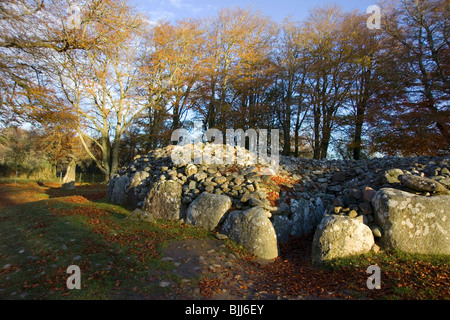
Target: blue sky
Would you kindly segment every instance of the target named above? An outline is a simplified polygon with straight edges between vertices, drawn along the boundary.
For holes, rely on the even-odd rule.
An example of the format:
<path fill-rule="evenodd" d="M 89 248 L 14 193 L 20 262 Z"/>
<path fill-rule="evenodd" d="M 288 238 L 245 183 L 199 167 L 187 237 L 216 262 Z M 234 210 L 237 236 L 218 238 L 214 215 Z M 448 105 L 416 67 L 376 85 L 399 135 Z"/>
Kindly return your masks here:
<path fill-rule="evenodd" d="M 314 7 L 324 5 L 328 3 L 335 3 L 342 6 L 346 12 L 355 9 L 361 12 L 366 12 L 367 8 L 371 5 L 377 4 L 378 0 L 281 0 L 181 0 L 128 0 L 139 12 L 145 12 L 150 19 L 155 22 L 160 19 L 166 19 L 174 21 L 188 17 L 197 17 L 214 16 L 221 8 L 238 6 L 245 7 L 252 5 L 257 9 L 260 9 L 264 15 L 272 17 L 275 21 L 280 22 L 287 16 L 290 15 L 297 19 L 302 20 L 308 15 L 308 11 Z"/>

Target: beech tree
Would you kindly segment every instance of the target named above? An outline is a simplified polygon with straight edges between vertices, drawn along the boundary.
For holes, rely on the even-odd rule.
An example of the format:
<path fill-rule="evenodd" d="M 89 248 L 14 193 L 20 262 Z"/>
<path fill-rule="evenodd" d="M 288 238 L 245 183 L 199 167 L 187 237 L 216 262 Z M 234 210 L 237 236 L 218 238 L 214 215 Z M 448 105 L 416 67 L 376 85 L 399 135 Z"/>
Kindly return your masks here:
<path fill-rule="evenodd" d="M 175 25 L 164 22 L 154 27 L 147 36 L 147 45 L 153 49 L 145 56 L 141 74 L 142 74 L 140 93 L 147 97 L 149 103 L 145 116 L 141 117 L 139 122 L 145 129 L 149 147 L 154 148 L 170 142 L 170 132 L 181 127 L 184 119 L 195 103 L 196 99 L 195 95 L 199 86 L 198 82 L 202 63 L 204 36 L 204 31 L 200 26 L 200 20 L 182 20 Z"/>
<path fill-rule="evenodd" d="M 277 49 L 275 53 L 276 68 L 274 85 L 270 94 L 277 120 L 283 133 L 283 155 L 290 155 L 293 151 L 295 156 L 299 155 L 301 149 L 304 145 L 304 140 L 301 136 L 301 132 L 306 122 L 311 106 L 310 98 L 308 95 L 309 85 L 307 81 L 311 78 L 311 70 L 312 65 L 311 52 L 308 48 L 308 34 L 303 23 L 287 18 L 282 23 L 280 27 Z M 294 145 L 294 152 L 292 149 L 292 141 Z M 292 129 L 294 137 L 292 140 Z"/>
<path fill-rule="evenodd" d="M 199 92 L 200 96 L 196 106 L 204 122 L 206 128 L 216 127 L 221 130 L 226 129 L 231 122 L 230 115 L 236 114 L 233 109 L 248 115 L 245 111 L 258 105 L 256 95 L 246 89 L 252 85 L 264 86 L 266 82 L 263 75 L 270 67 L 271 42 L 275 31 L 273 23 L 259 12 L 249 8 L 244 8 L 222 9 L 215 19 L 208 19 L 204 22 L 206 30 L 206 42 L 204 49 L 206 54 L 203 64 L 201 80 L 202 86 Z M 243 90 L 245 84 L 247 88 Z"/>
<path fill-rule="evenodd" d="M 367 18 L 365 15 L 350 12 L 344 22 L 347 30 L 352 30 L 347 41 L 352 50 L 351 56 L 349 60 L 348 69 L 351 81 L 347 104 L 348 108 L 338 121 L 340 125 L 348 126 L 348 132 L 345 137 L 349 142 L 345 145 L 350 150 L 352 159 L 359 160 L 362 156 L 363 150 L 367 149 L 367 145 L 363 142 L 363 137 L 364 133 L 367 129 L 367 124 L 370 112 L 375 113 L 380 109 L 376 109 L 375 99 L 377 95 L 381 93 L 381 89 L 382 83 L 380 74 L 385 62 L 383 55 L 382 45 L 383 37 L 382 32 L 377 30 L 371 30 L 365 27 Z"/>
<path fill-rule="evenodd" d="M 348 17 L 339 6 L 329 6 L 313 9 L 305 22 L 304 31 L 308 40 L 306 44 L 309 58 L 309 76 L 306 81 L 309 102 L 311 106 L 313 125 L 313 158 L 318 159 L 327 158 L 328 150 L 339 111 L 346 104 L 350 90 L 351 82 L 349 71 L 349 64 L 352 54 L 352 48 L 349 42 L 349 35 L 352 31 L 346 26 L 345 21 Z"/>
<path fill-rule="evenodd" d="M 448 102 L 450 96 L 449 75 L 449 26 L 448 22 L 449 10 L 448 2 L 444 0 L 426 0 L 422 1 L 402 0 L 386 6 L 384 29 L 386 39 L 384 51 L 389 60 L 393 61 L 385 71 L 384 78 L 386 85 L 386 91 L 390 93 L 390 102 L 387 106 L 380 103 L 384 107 L 374 122 L 373 139 L 373 148 L 391 154 L 409 155 L 414 154 L 434 154 L 438 152 L 448 153 L 450 146 L 449 126 L 450 122 L 450 111 Z"/>
<path fill-rule="evenodd" d="M 60 158 L 75 136 L 108 181 L 122 163 L 137 152 L 141 153 L 170 143 L 171 132 L 200 118 L 206 129 L 280 128 L 283 154 L 299 156 L 304 146 L 316 160 L 329 157 L 331 146 L 341 143 L 346 149 L 345 157 L 357 159 L 375 152 L 400 155 L 448 153 L 450 148 L 449 125 L 449 54 L 448 3 L 443 0 L 400 0 L 382 3 L 382 30 L 371 30 L 366 27 L 367 14 L 354 12 L 345 12 L 338 6 L 316 7 L 303 22 L 288 18 L 278 25 L 252 8 L 227 8 L 208 18 L 150 24 L 130 7 L 126 0 L 13 0 L 0 3 L 0 127 L 7 127 L 25 122 L 35 123 L 46 132 L 45 147 L 52 159 Z M 130 156 L 120 156 L 121 152 L 129 152 Z"/>

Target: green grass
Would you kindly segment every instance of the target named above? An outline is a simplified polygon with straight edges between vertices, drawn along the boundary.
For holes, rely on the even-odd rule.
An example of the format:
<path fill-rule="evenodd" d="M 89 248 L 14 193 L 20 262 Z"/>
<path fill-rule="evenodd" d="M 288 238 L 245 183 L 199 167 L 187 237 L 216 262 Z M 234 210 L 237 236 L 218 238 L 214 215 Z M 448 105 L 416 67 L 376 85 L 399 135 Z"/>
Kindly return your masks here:
<path fill-rule="evenodd" d="M 445 255 L 431 255 L 407 253 L 395 250 L 387 250 L 377 254 L 373 253 L 345 258 L 334 259 L 323 266 L 324 270 L 335 270 L 346 268 L 351 272 L 355 271 L 360 274 L 364 274 L 365 270 L 371 265 L 376 265 L 380 267 L 381 275 L 381 290 L 372 290 L 368 297 L 379 299 L 446 299 L 450 298 L 448 290 L 450 286 L 450 257 Z M 360 286 L 370 274 L 358 280 Z M 354 287 L 357 287 L 356 280 Z M 356 288 L 354 293 L 357 294 Z"/>
<path fill-rule="evenodd" d="M 168 294 L 169 288 L 160 288 L 158 284 L 162 279 L 179 283 L 180 279 L 171 272 L 174 267 L 173 263 L 161 261 L 161 251 L 169 242 L 189 238 L 201 238 L 212 237 L 211 233 L 186 225 L 175 222 L 159 221 L 155 224 L 132 221 L 124 218 L 130 213 L 127 209 L 104 202 L 70 203 L 71 197 L 63 197 L 9 206 L 0 210 L 0 299 L 119 299 L 138 295 L 143 297 L 158 294 Z M 67 290 L 66 281 L 69 276 L 66 272 L 67 267 L 73 264 L 80 266 L 82 290 Z M 46 194 L 41 194 L 37 198 L 45 198 Z"/>

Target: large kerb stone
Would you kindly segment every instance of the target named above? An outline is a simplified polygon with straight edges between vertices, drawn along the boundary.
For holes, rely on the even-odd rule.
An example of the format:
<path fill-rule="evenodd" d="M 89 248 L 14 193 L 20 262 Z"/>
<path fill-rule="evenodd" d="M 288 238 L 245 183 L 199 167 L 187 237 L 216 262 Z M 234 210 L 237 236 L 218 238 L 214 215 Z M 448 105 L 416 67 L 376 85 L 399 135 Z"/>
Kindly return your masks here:
<path fill-rule="evenodd" d="M 412 253 L 435 254 L 450 254 L 450 228 L 449 209 L 450 195 L 442 195 L 430 197 L 420 196 L 399 190 L 390 188 L 382 188 L 376 195 L 372 201 L 372 204 L 375 210 L 375 222 L 384 230 L 381 240 L 385 246 L 403 251 Z"/>
<path fill-rule="evenodd" d="M 108 186 L 108 192 L 107 194 L 108 198 L 112 203 L 117 204 L 123 204 L 127 202 L 127 192 L 130 182 L 130 178 L 129 180 L 128 176 L 124 175 L 125 176 L 116 176 L 111 179 Z"/>
<path fill-rule="evenodd" d="M 232 204 L 230 197 L 224 195 L 212 194 L 207 192 L 203 192 L 198 198 L 191 203 L 187 210 L 186 217 L 187 222 L 207 230 L 213 230 L 219 223 L 224 215 L 230 208 Z"/>
<path fill-rule="evenodd" d="M 144 203 L 143 210 L 150 212 L 155 219 L 178 220 L 182 218 L 181 205 L 182 186 L 178 182 L 170 180 L 166 180 L 155 183 L 150 191 L 148 196 Z"/>
<path fill-rule="evenodd" d="M 409 174 L 405 174 L 398 177 L 398 178 L 402 184 L 413 190 L 424 192 L 432 192 L 450 195 L 450 191 L 443 185 L 437 181 L 424 177 Z"/>
<path fill-rule="evenodd" d="M 313 242 L 311 256 L 313 264 L 320 264 L 325 261 L 331 260 L 337 258 L 363 254 L 369 252 L 374 244 L 374 238 L 371 229 L 358 218 L 351 218 L 346 216 L 330 215 L 325 215 L 315 231 Z"/>
<path fill-rule="evenodd" d="M 276 233 L 272 224 L 268 217 L 271 214 L 260 207 L 254 207 L 245 211 L 234 211 L 230 213 L 225 221 L 221 232 L 226 235 L 231 239 L 241 244 L 252 253 L 261 258 L 266 259 L 275 259 L 278 255 L 277 238 Z"/>

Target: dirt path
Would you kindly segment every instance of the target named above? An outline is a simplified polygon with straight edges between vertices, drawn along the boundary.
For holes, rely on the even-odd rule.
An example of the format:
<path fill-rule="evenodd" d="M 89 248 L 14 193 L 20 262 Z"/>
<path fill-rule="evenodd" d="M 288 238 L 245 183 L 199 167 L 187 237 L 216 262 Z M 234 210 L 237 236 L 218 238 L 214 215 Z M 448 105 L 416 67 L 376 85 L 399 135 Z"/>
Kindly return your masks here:
<path fill-rule="evenodd" d="M 247 300 L 290 300 L 352 298 L 344 286 L 339 287 L 342 283 L 342 275 L 330 273 L 330 277 L 336 278 L 323 277 L 324 271 L 310 265 L 309 259 L 312 237 L 306 237 L 301 239 L 293 239 L 287 244 L 282 245 L 280 249 L 280 257 L 270 262 L 231 252 L 221 240 L 209 239 L 193 239 L 171 243 L 164 251 L 163 258 L 174 263 L 176 267 L 174 271 L 182 280 L 182 288 L 186 295 L 194 299 Z M 200 279 L 198 288 L 190 286 L 192 278 Z"/>

